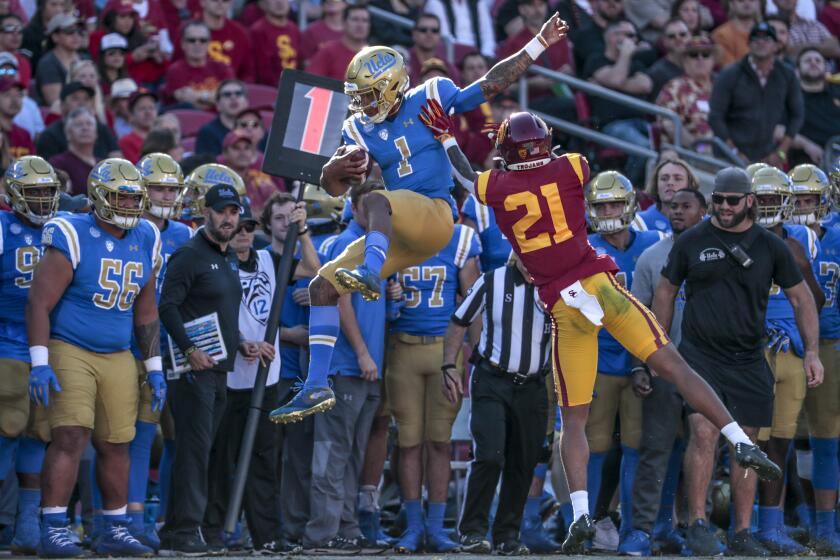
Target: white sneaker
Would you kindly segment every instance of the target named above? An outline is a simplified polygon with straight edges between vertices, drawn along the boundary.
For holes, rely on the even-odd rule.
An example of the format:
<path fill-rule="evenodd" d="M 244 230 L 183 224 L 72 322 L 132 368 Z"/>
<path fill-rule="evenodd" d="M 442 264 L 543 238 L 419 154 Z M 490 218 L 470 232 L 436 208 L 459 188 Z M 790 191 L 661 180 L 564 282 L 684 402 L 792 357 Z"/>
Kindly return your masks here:
<path fill-rule="evenodd" d="M 592 542 L 592 550 L 613 552 L 617 551 L 619 543 L 619 533 L 611 518 L 608 516 L 601 519 L 595 523 L 595 536 Z"/>

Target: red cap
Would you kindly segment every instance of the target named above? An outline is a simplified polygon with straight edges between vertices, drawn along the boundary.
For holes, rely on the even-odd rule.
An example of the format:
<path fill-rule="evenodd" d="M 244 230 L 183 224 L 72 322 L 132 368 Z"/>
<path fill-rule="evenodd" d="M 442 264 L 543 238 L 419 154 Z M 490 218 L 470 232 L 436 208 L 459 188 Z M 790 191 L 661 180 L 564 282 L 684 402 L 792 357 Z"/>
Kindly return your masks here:
<path fill-rule="evenodd" d="M 241 140 L 247 141 L 249 144 L 254 145 L 250 137 L 244 133 L 240 131 L 232 131 L 227 133 L 224 139 L 223 144 L 223 149 L 226 149 Z"/>
<path fill-rule="evenodd" d="M 111 12 L 112 11 L 118 14 L 136 13 L 136 11 L 131 0 L 109 0 L 103 10 L 103 13 Z"/>
<path fill-rule="evenodd" d="M 12 76 L 5 75 L 0 77 L 0 92 L 5 92 L 15 87 L 24 88 L 22 82 L 18 79 L 16 75 Z"/>

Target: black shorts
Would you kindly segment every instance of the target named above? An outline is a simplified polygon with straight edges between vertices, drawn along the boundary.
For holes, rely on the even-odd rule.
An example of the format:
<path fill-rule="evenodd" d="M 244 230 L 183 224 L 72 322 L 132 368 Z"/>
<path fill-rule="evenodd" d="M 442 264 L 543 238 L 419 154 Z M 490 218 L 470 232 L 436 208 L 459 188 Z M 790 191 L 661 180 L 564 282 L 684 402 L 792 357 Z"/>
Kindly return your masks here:
<path fill-rule="evenodd" d="M 773 375 L 762 353 L 757 353 L 755 359 L 736 364 L 724 362 L 684 340 L 680 344 L 679 351 L 686 361 L 712 388 L 732 415 L 735 421 L 742 426 L 758 428 L 772 425 L 773 416 L 774 388 L 775 383 Z"/>

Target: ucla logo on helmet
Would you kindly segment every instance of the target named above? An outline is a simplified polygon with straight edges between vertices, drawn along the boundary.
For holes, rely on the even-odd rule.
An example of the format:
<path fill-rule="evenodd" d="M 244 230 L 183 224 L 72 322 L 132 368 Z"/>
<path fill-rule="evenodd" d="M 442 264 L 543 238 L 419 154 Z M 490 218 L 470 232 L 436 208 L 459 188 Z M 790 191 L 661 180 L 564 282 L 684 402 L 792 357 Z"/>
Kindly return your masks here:
<path fill-rule="evenodd" d="M 228 174 L 223 171 L 218 170 L 213 168 L 209 168 L 205 177 L 205 183 L 222 183 L 232 185 L 234 180 Z"/>
<path fill-rule="evenodd" d="M 371 75 L 371 78 L 376 78 L 380 76 L 395 65 L 397 61 L 395 56 L 390 53 L 377 53 L 370 58 L 365 64 L 365 66 Z"/>
<path fill-rule="evenodd" d="M 11 166 L 9 167 L 5 175 L 11 179 L 20 179 L 24 177 L 26 173 L 23 167 L 20 162 L 16 162 Z"/>
<path fill-rule="evenodd" d="M 106 165 L 100 165 L 99 167 L 94 169 L 91 175 L 92 179 L 102 182 L 109 182 L 112 178 L 112 174 L 110 166 Z"/>
<path fill-rule="evenodd" d="M 147 158 L 149 159 L 144 159 L 140 168 L 141 173 L 144 177 L 149 175 L 153 172 L 152 167 L 152 162 L 151 158 Z"/>

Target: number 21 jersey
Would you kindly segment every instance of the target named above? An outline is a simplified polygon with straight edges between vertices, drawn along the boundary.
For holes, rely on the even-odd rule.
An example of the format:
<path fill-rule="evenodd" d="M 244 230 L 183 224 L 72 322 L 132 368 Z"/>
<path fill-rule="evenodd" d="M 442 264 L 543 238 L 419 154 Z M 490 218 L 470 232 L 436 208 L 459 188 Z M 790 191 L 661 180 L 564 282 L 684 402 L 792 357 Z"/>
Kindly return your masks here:
<path fill-rule="evenodd" d="M 585 217 L 583 187 L 589 179 L 589 167 L 585 158 L 578 153 L 570 153 L 554 159 L 548 164 L 532 169 L 517 171 L 493 170 L 481 173 L 476 182 L 476 196 L 479 202 L 493 208 L 499 226 L 524 264 L 540 291 L 540 297 L 548 309 L 552 309 L 562 289 L 579 280 L 600 272 L 615 272 L 619 269 L 609 255 L 598 255 L 588 241 Z"/>
<path fill-rule="evenodd" d="M 155 225 L 142 219 L 135 228 L 126 231 L 121 239 L 114 237 L 99 227 L 92 213 L 71 215 L 50 220 L 43 228 L 42 241 L 45 248 L 50 247 L 62 253 L 73 267 L 73 279 L 51 314 L 51 336 L 89 351 L 100 353 L 111 353 L 129 349 L 133 331 L 133 301 L 148 281 L 153 281 L 160 264 L 160 234 Z"/>

